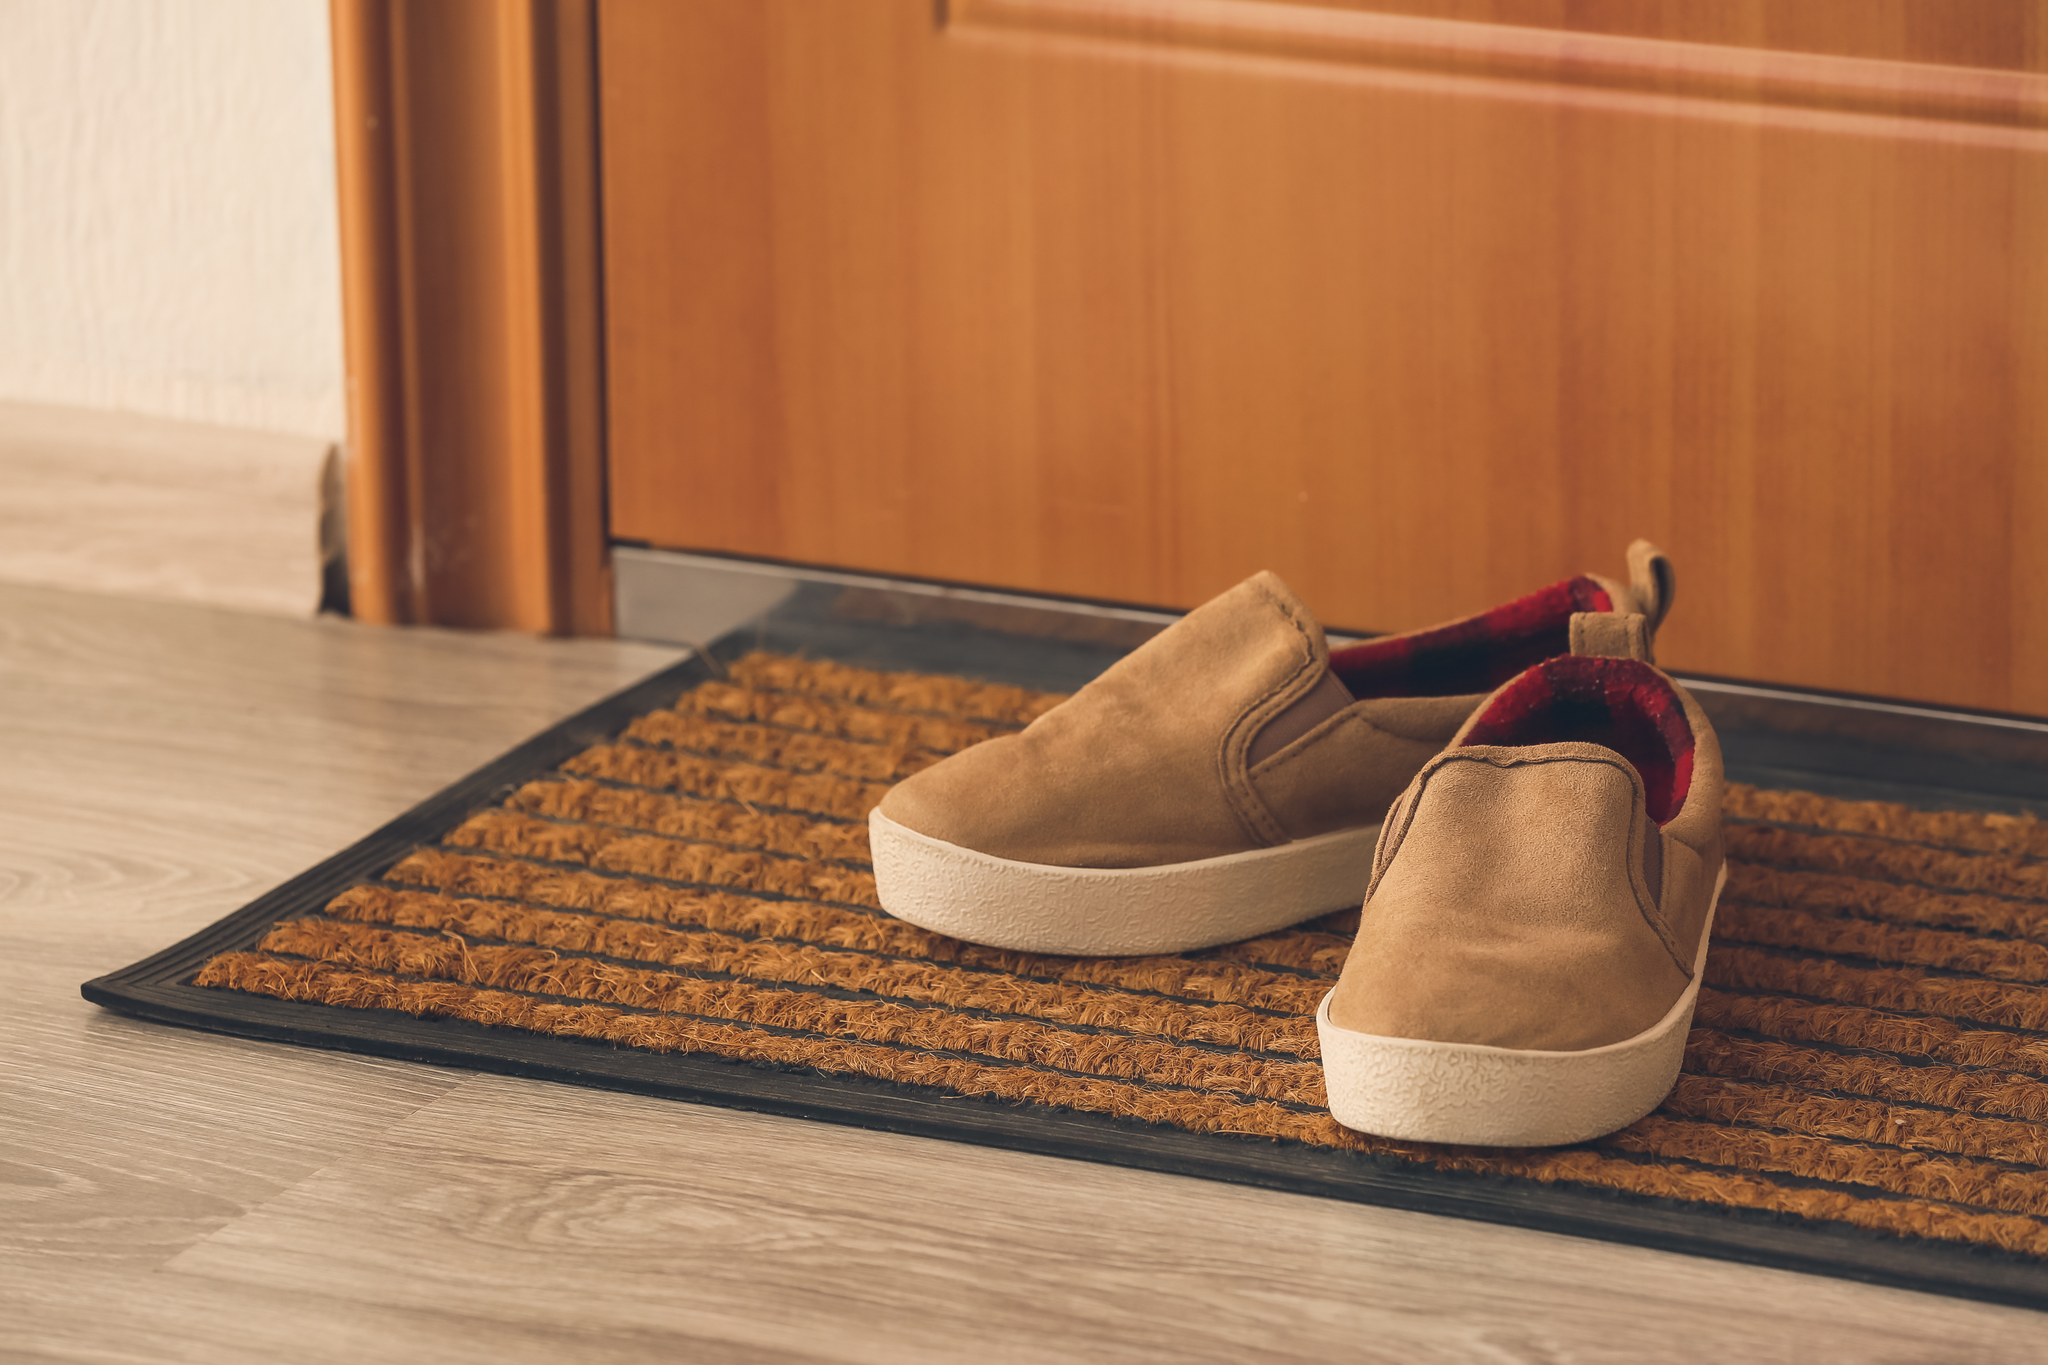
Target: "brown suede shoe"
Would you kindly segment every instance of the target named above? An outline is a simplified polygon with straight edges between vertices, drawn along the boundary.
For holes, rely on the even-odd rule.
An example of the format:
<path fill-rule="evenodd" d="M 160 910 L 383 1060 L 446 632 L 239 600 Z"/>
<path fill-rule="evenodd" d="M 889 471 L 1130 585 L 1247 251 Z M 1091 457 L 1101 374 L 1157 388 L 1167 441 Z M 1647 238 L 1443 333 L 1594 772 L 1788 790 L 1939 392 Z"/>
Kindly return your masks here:
<path fill-rule="evenodd" d="M 1654 1109 L 1675 1082 L 1690 1024 L 1723 868 L 1720 813 L 1724 786 L 1717 737 L 1695 701 L 1662 672 L 1633 658 L 1565 657 L 1541 663 L 1496 691 L 1394 803 L 1381 838 L 1357 937 L 1338 984 L 1319 1008 L 1318 1023 L 1331 1113 L 1350 1128 L 1392 1138 L 1490 1146 L 1542 1146 L 1581 1141 L 1619 1129 Z"/>
<path fill-rule="evenodd" d="M 1672 600 L 1672 569 L 1655 547 L 1640 541 L 1630 548 L 1630 585 L 1591 576 L 1565 580 L 1491 611 L 1432 629 L 1370 641 L 1330 654 L 1318 623 L 1276 576 L 1263 572 L 1190 613 L 1020 733 L 983 742 L 895 786 L 870 818 L 875 873 L 882 907 L 907 922 L 981 944 L 1050 954 L 1131 955 L 1190 950 L 1261 934 L 1358 901 L 1370 876 L 1371 849 L 1389 802 L 1445 743 L 1490 690 L 1539 660 L 1571 650 L 1648 656 L 1652 632 Z"/>

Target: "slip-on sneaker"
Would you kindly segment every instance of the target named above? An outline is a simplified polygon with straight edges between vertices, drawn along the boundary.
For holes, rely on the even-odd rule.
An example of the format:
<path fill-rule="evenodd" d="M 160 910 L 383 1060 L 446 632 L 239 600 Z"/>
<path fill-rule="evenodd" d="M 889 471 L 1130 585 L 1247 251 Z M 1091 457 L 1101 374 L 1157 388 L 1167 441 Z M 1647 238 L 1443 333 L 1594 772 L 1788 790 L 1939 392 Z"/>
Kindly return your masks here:
<path fill-rule="evenodd" d="M 1539 664 L 1497 690 L 1414 779 L 1386 817 L 1355 942 L 1338 983 L 1318 1008 L 1318 1025 L 1330 1110 L 1339 1123 L 1372 1135 L 1429 1142 L 1514 1147 L 1575 1143 L 1614 1131 L 1649 1113 L 1672 1088 L 1682 1059 L 1724 871 L 1721 826 L 1723 771 L 1716 735 L 1692 696 L 1652 665 L 1631 658 L 1561 657 Z"/>
<path fill-rule="evenodd" d="M 1190 613 L 1023 730 L 975 745 L 894 786 L 871 815 L 870 832 L 879 902 L 892 915 L 925 928 L 988 946 L 1052 954 L 1137 955 L 1184 951 L 1244 939 L 1359 902 L 1370 874 L 1372 849 L 1388 804 L 1493 689 L 1537 661 L 1569 651 L 1649 657 L 1651 638 L 1674 593 L 1670 563 L 1643 540 L 1630 548 L 1628 584 L 1589 575 L 1565 580 L 1495 609 L 1454 623 L 1329 651 L 1319 624 L 1276 575 L 1262 572 Z"/>

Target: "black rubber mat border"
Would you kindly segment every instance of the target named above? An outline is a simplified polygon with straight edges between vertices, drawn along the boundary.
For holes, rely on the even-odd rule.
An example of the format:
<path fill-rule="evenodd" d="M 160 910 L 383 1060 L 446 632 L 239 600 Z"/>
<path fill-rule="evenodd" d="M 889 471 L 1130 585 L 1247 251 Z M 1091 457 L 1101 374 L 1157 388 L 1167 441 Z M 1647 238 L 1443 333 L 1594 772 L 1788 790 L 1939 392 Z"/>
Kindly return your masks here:
<path fill-rule="evenodd" d="M 84 984 L 86 1000 L 140 1018 L 255 1039 L 568 1083 L 1163 1172 L 1560 1233 L 2048 1311 L 2048 1265 L 1977 1246 L 1899 1237 L 1800 1217 L 1513 1178 L 1438 1171 L 1427 1166 L 1284 1141 L 1213 1134 L 987 1097 L 971 1103 L 940 1089 L 684 1054 L 664 1054 L 384 1010 L 356 1010 L 284 1001 L 189 984 L 201 965 L 218 953 L 250 948 L 279 921 L 314 914 L 345 888 L 375 877 L 421 845 L 435 843 L 467 818 L 585 749 L 615 736 L 637 715 L 665 706 L 715 672 L 694 656 L 551 727 L 246 907 L 162 952 Z M 713 650 L 727 657 L 760 639 L 757 635 Z"/>

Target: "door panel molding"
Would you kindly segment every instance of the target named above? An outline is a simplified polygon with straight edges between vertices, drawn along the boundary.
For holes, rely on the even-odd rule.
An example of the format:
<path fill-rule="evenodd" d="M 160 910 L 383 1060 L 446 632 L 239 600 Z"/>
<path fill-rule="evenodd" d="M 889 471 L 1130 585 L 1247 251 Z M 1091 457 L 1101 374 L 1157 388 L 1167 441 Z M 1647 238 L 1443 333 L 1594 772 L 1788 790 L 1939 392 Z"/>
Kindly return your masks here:
<path fill-rule="evenodd" d="M 601 301 L 597 229 L 594 16 L 591 0 L 332 0 L 350 439 L 350 578 L 354 613 L 364 621 L 511 628 L 553 633 L 609 633 L 611 609 L 604 526 Z"/>
<path fill-rule="evenodd" d="M 1371 68 L 1381 81 L 1474 94 L 1486 93 L 1475 82 L 1495 83 L 1497 96 L 1662 114 L 1913 136 L 1912 123 L 1928 123 L 1917 136 L 1987 145 L 2048 146 L 2048 137 L 2027 135 L 2048 128 L 2048 76 L 2026 72 L 1492 23 L 1263 0 L 952 0 L 948 28 L 958 37 L 1025 38 L 1040 33 L 1141 46 L 1153 59 L 1200 53 Z"/>

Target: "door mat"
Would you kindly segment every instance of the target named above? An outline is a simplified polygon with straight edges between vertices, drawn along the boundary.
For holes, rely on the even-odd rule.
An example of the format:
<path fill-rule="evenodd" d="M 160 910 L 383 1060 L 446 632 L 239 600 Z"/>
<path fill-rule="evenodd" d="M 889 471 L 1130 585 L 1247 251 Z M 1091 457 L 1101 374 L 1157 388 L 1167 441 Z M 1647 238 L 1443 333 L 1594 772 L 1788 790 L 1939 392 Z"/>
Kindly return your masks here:
<path fill-rule="evenodd" d="M 1325 1113 L 1313 1012 L 1345 956 L 1356 910 L 1248 942 L 1181 956 L 1104 960 L 1037 956 L 968 946 L 882 914 L 868 861 L 865 815 L 890 784 L 975 741 L 1020 727 L 1058 701 L 1059 693 L 754 652 L 721 671 L 694 659 L 551 730 L 356 846 L 174 949 L 85 986 L 89 1000 L 148 1017 L 247 1035 L 617 1088 L 1503 1222 L 2037 1307 L 2048 1307 L 2048 824 L 2029 817 L 1931 812 L 1736 785 L 1727 800 L 1730 871 L 1682 1078 L 1659 1111 L 1612 1137 L 1563 1150 L 1485 1150 L 1385 1141 L 1344 1130 Z"/>

